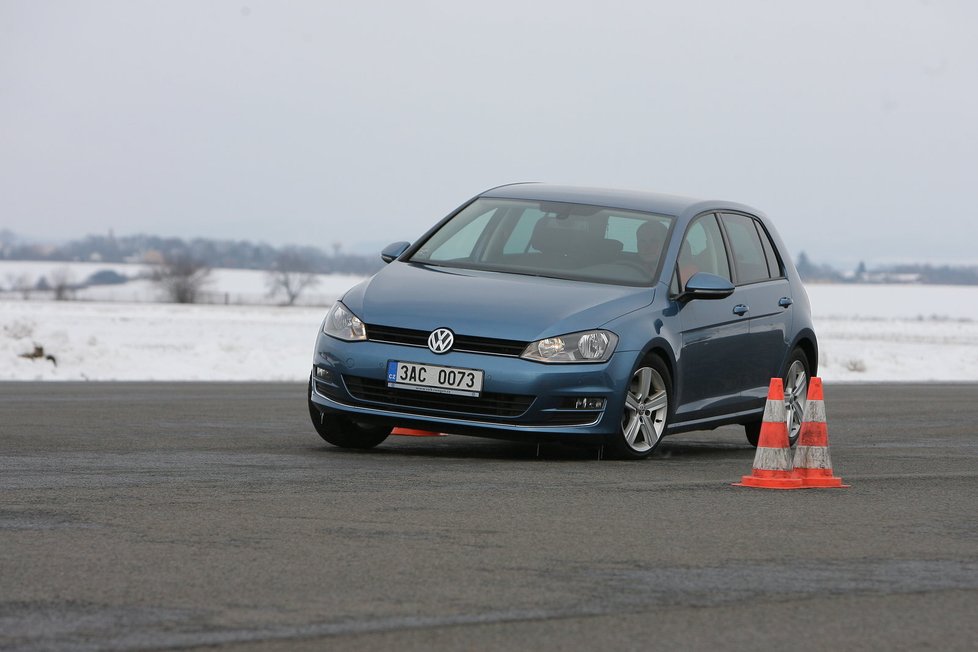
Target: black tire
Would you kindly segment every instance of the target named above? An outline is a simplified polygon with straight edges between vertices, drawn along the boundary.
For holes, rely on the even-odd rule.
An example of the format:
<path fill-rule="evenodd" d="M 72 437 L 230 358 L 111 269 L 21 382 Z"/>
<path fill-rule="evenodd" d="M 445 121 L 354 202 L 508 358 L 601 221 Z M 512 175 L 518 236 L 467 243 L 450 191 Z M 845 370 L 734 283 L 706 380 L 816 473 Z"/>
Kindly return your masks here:
<path fill-rule="evenodd" d="M 608 436 L 606 440 L 606 449 L 608 456 L 617 459 L 643 459 L 651 455 L 661 442 L 673 413 L 671 375 L 667 366 L 659 357 L 649 355 L 641 362 L 633 372 L 624 400 L 622 421 L 618 431 Z"/>
<path fill-rule="evenodd" d="M 787 424 L 789 437 L 789 445 L 794 446 L 799 436 L 801 423 L 804 416 L 804 408 L 807 401 L 807 390 L 811 374 L 809 362 L 806 355 L 802 349 L 796 347 L 788 359 L 782 379 L 784 383 Z M 745 424 L 745 434 L 750 445 L 754 447 L 758 445 L 761 427 L 761 420 Z"/>
<path fill-rule="evenodd" d="M 391 428 L 382 426 L 370 426 L 358 423 L 343 415 L 323 413 L 311 399 L 311 384 L 307 395 L 311 420 L 318 434 L 327 442 L 337 447 L 359 449 L 370 449 L 382 443 L 391 433 Z"/>
<path fill-rule="evenodd" d="M 744 424 L 746 438 L 751 446 L 755 448 L 758 446 L 761 426 L 762 421 L 749 422 L 751 423 Z"/>

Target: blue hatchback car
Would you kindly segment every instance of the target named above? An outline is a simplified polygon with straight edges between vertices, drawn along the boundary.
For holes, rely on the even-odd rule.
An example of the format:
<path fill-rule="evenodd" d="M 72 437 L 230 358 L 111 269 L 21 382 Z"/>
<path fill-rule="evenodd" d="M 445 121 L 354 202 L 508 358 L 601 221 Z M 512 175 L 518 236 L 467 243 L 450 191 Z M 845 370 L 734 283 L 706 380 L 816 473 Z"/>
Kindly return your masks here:
<path fill-rule="evenodd" d="M 814 373 L 819 353 L 807 295 L 782 241 L 765 215 L 745 205 L 649 193 L 524 183 L 493 188 L 465 203 L 414 243 L 391 244 L 381 255 L 389 266 L 346 293 L 329 311 L 318 334 L 309 386 L 309 412 L 317 432 L 332 445 L 355 448 L 376 447 L 396 426 L 452 433 L 533 441 L 544 439 L 598 443 L 617 458 L 646 458 L 667 434 L 743 423 L 748 440 L 756 446 L 770 378 L 783 377 L 789 435 L 797 439 L 810 375 Z"/>

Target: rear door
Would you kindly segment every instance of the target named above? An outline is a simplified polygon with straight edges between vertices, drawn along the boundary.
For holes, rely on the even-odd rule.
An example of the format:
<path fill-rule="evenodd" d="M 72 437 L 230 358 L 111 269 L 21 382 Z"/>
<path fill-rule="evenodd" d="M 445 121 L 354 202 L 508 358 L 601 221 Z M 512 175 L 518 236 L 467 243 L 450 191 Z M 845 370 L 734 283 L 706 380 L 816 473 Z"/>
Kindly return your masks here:
<path fill-rule="evenodd" d="M 780 375 L 780 367 L 785 355 L 787 334 L 790 330 L 792 317 L 790 284 L 784 274 L 781 262 L 766 231 L 760 221 L 746 214 L 736 213 L 724 213 L 719 216 L 729 245 L 733 267 L 734 282 L 739 303 L 747 307 L 750 336 L 746 345 L 747 354 L 744 364 L 746 385 L 743 390 L 746 398 L 753 404 L 762 403 L 766 398 L 770 378 Z"/>

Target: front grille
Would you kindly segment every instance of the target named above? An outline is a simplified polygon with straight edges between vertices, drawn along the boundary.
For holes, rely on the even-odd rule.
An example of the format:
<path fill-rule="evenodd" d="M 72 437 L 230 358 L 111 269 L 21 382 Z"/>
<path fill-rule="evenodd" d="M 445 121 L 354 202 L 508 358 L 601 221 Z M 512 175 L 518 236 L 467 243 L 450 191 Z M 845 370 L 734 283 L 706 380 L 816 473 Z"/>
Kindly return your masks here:
<path fill-rule="evenodd" d="M 534 396 L 485 392 L 479 397 L 473 397 L 415 391 L 388 387 L 386 381 L 354 376 L 342 376 L 350 395 L 359 400 L 395 406 L 404 411 L 425 413 L 434 411 L 479 416 L 502 417 L 517 417 L 525 413 L 534 400 Z"/>
<path fill-rule="evenodd" d="M 518 357 L 522 354 L 528 343 L 521 341 L 479 337 L 455 334 L 453 351 L 484 354 Z M 427 348 L 427 344 L 430 331 L 408 329 L 368 324 L 366 328 L 367 336 L 370 341 L 390 343 Z"/>

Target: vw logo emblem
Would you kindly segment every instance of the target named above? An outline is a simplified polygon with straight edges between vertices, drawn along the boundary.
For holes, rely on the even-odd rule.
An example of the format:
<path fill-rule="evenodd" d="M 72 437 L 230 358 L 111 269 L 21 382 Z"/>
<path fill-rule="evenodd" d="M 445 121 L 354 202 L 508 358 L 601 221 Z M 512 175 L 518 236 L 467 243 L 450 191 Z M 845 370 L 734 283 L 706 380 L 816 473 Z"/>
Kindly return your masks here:
<path fill-rule="evenodd" d="M 436 354 L 443 354 L 449 352 L 452 348 L 454 344 L 454 335 L 451 330 L 444 328 L 439 328 L 430 333 L 427 344 L 430 350 Z"/>

